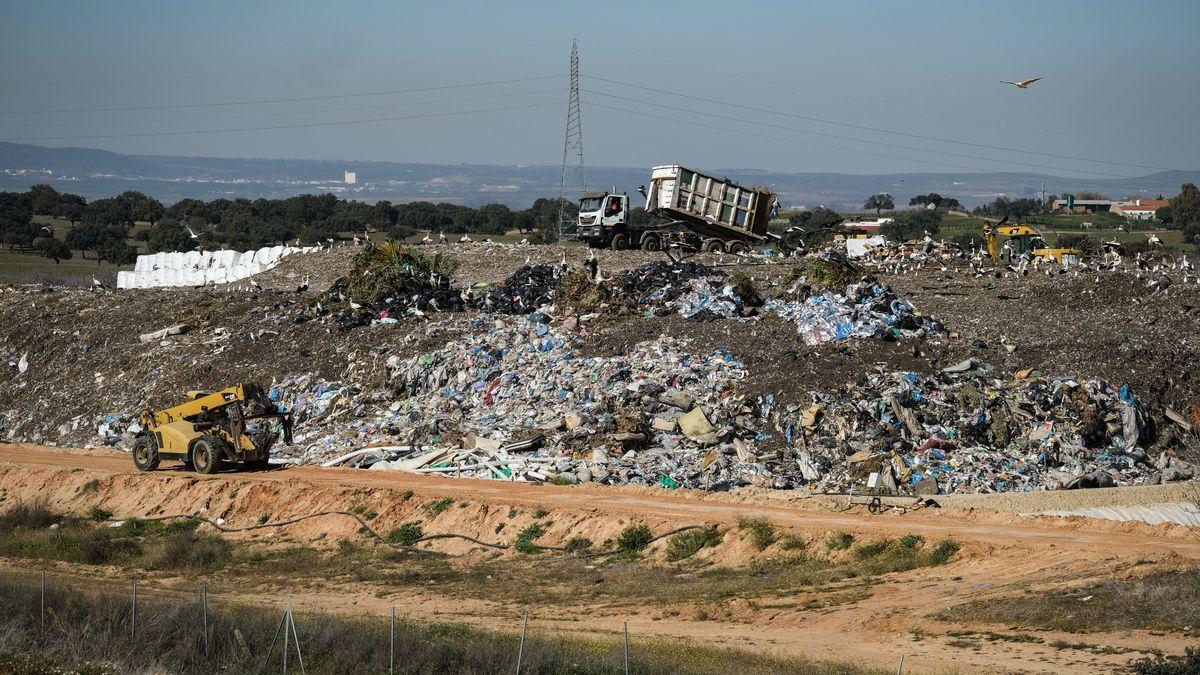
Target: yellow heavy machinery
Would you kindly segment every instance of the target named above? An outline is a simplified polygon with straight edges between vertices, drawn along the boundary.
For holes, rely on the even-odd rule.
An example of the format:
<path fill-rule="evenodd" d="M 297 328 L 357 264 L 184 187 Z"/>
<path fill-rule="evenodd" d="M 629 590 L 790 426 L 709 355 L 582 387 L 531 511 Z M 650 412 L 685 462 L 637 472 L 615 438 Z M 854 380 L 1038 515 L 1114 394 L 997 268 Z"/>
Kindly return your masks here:
<path fill-rule="evenodd" d="M 245 383 L 214 392 L 188 391 L 188 402 L 158 411 L 144 410 L 141 415 L 142 430 L 135 439 L 132 450 L 135 466 L 142 471 L 155 470 L 163 457 L 181 459 L 199 473 L 210 474 L 216 472 L 223 462 L 239 462 L 251 468 L 261 469 L 267 467 L 271 447 L 282 437 L 285 444 L 291 444 L 291 412 L 281 411 L 261 384 Z"/>
<path fill-rule="evenodd" d="M 989 255 L 994 263 L 1003 260 L 1009 264 L 1027 254 L 1040 258 L 1047 263 L 1051 261 L 1068 266 L 1077 264 L 1082 254 L 1081 250 L 1073 248 L 1053 248 L 1048 245 L 1043 235 L 1035 227 L 1019 224 L 1007 225 L 1007 216 L 997 221 L 986 219 L 983 227 L 984 239 Z M 1007 241 L 1001 246 L 999 237 L 1006 237 Z"/>

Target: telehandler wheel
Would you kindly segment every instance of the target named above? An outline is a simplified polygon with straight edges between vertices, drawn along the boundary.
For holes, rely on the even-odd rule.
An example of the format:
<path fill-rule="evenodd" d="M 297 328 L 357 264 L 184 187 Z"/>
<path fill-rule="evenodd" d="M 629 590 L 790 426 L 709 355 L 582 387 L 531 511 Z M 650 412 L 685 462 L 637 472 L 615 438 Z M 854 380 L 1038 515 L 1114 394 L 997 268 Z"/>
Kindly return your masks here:
<path fill-rule="evenodd" d="M 212 474 L 216 472 L 220 463 L 219 447 L 215 439 L 210 436 L 204 436 L 193 442 L 190 453 L 191 463 L 195 471 L 204 474 Z"/>
<path fill-rule="evenodd" d="M 134 442 L 132 450 L 133 458 L 136 468 L 140 471 L 151 471 L 155 469 L 159 466 L 160 460 L 155 442 L 149 435 L 139 435 Z"/>
<path fill-rule="evenodd" d="M 627 234 L 619 233 L 613 236 L 610 244 L 611 250 L 627 250 L 629 243 L 629 239 Z"/>
<path fill-rule="evenodd" d="M 641 243 L 642 250 L 650 252 L 660 251 L 662 248 L 662 240 L 656 235 L 651 234 L 644 237 Z"/>

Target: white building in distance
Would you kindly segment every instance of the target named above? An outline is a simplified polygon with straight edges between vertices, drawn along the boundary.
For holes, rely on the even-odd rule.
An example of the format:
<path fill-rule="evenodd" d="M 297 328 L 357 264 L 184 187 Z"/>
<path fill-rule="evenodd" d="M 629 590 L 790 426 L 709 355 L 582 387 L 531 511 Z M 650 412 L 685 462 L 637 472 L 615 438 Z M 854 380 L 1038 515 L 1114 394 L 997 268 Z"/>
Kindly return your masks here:
<path fill-rule="evenodd" d="M 344 171 L 344 182 L 349 185 L 356 185 L 358 181 L 357 172 L 355 171 Z"/>

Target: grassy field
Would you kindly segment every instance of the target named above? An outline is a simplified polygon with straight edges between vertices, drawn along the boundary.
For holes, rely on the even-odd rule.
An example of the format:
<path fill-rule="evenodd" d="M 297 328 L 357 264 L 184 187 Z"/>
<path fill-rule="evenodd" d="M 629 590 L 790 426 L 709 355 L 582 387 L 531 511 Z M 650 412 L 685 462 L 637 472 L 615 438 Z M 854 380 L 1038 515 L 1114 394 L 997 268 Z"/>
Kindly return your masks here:
<path fill-rule="evenodd" d="M 1124 218 L 1107 213 L 1084 215 L 1070 215 L 1046 214 L 1027 219 L 1022 219 L 1020 223 L 1033 225 L 1045 235 L 1049 243 L 1054 244 L 1062 235 L 1085 235 L 1099 241 L 1115 240 L 1124 243 L 1146 243 L 1148 233 L 1154 233 L 1162 240 L 1165 246 L 1191 252 L 1196 250 L 1195 243 L 1185 242 L 1181 231 L 1164 229 L 1160 227 L 1123 231 L 1116 229 L 1116 225 L 1126 223 Z M 983 219 L 965 217 L 947 214 L 943 216 L 939 237 L 949 239 L 962 235 L 973 237 L 982 242 Z M 1095 227 L 1085 229 L 1081 224 L 1090 221 Z M 1158 223 L 1149 223 L 1138 227 L 1162 225 Z"/>

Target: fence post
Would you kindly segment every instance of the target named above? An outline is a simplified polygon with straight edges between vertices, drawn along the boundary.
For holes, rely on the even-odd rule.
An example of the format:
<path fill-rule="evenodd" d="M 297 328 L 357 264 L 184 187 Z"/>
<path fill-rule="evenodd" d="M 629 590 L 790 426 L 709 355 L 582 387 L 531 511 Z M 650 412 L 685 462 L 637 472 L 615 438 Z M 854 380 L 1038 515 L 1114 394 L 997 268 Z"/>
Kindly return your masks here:
<path fill-rule="evenodd" d="M 202 629 L 204 641 L 204 652 L 206 657 L 208 657 L 210 648 L 209 641 L 209 635 L 207 619 L 207 579 L 202 582 L 201 596 L 202 602 Z"/>
<path fill-rule="evenodd" d="M 629 644 L 628 623 L 626 620 L 624 623 L 624 669 L 625 675 L 629 675 Z"/>
<path fill-rule="evenodd" d="M 899 663 L 896 675 L 902 675 L 904 666 L 904 661 L 905 659 L 904 655 L 902 655 Z"/>
<path fill-rule="evenodd" d="M 136 642 L 137 603 L 137 589 L 136 578 L 131 581 L 131 639 Z"/>
<path fill-rule="evenodd" d="M 291 596 L 288 596 L 287 603 L 283 619 L 284 625 L 284 637 L 282 662 L 283 666 L 283 674 L 286 675 L 288 669 L 289 641 L 291 626 L 289 621 L 291 613 Z"/>
<path fill-rule="evenodd" d="M 394 637 L 396 618 L 395 608 L 391 607 L 391 621 L 389 637 L 389 675 L 394 675 Z"/>
<path fill-rule="evenodd" d="M 528 619 L 528 610 L 524 616 L 520 636 L 519 648 L 516 669 L 517 675 L 520 674 L 523 656 L 523 650 L 525 642 L 526 631 Z"/>
<path fill-rule="evenodd" d="M 46 576 L 43 570 L 40 575 L 40 602 L 39 621 L 41 633 L 44 635 L 45 629 L 45 580 Z"/>
<path fill-rule="evenodd" d="M 288 613 L 288 618 L 294 641 L 297 652 L 297 661 L 299 662 L 302 674 L 306 673 L 306 669 L 303 660 L 298 632 L 294 619 L 294 613 L 291 607 L 291 599 L 289 596 Z"/>

